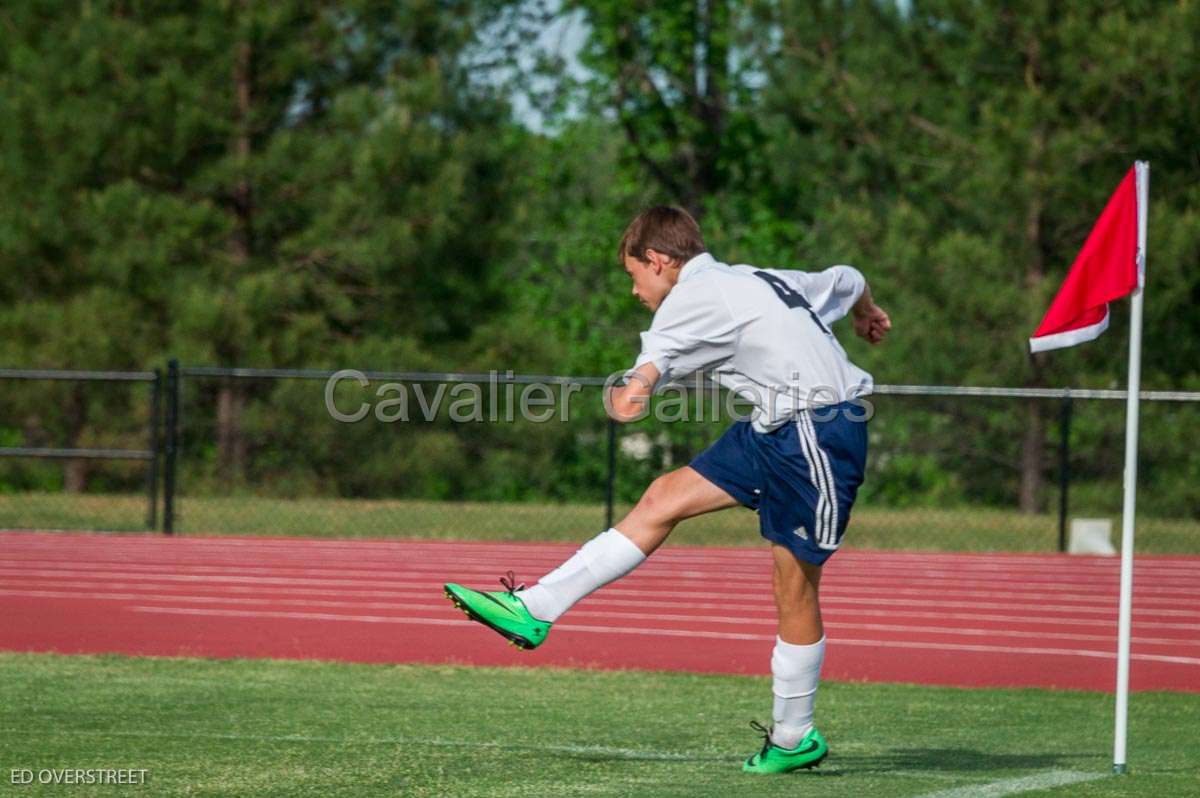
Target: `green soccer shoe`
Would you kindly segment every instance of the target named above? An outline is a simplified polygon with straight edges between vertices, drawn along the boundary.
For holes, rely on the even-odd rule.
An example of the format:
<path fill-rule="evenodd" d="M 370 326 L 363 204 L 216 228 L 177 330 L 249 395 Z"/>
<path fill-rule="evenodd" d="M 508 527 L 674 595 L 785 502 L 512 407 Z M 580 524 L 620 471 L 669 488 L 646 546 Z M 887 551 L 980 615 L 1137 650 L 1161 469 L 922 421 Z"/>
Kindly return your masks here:
<path fill-rule="evenodd" d="M 512 645 L 524 650 L 531 650 L 539 646 L 545 639 L 553 624 L 533 617 L 515 592 L 519 588 L 511 571 L 500 580 L 506 591 L 481 592 L 453 583 L 444 584 L 445 595 L 471 619 L 489 627 L 510 641 Z"/>
<path fill-rule="evenodd" d="M 751 721 L 751 726 L 764 735 L 764 743 L 761 751 L 750 756 L 743 764 L 743 771 L 751 773 L 784 773 L 800 769 L 809 769 L 815 767 L 823 761 L 828 754 L 828 744 L 814 726 L 794 749 L 784 749 L 771 742 L 769 730 L 756 722 Z"/>

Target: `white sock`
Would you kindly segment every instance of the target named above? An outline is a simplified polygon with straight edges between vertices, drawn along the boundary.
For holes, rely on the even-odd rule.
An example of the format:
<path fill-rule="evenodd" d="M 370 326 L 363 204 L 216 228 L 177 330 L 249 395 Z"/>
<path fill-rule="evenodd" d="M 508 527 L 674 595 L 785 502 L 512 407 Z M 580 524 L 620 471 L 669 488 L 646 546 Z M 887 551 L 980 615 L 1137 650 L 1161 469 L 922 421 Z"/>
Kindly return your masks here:
<path fill-rule="evenodd" d="M 825 636 L 815 643 L 806 645 L 790 644 L 777 637 L 771 660 L 774 696 L 772 741 L 775 745 L 788 749 L 795 748 L 811 729 L 815 700 L 825 648 Z"/>
<path fill-rule="evenodd" d="M 542 577 L 538 584 L 516 594 L 535 618 L 553 623 L 572 606 L 586 596 L 603 586 L 629 573 L 646 559 L 645 555 L 630 539 L 613 527 L 588 542 L 559 567 Z"/>

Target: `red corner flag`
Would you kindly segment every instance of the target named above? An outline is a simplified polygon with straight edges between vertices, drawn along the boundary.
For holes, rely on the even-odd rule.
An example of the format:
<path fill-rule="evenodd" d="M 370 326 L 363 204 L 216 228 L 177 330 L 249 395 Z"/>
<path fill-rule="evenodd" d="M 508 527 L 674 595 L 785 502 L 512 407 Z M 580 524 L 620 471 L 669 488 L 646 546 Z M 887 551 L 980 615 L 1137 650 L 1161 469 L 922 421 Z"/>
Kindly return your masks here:
<path fill-rule="evenodd" d="M 1143 269 L 1138 254 L 1138 232 L 1140 207 L 1135 166 L 1131 168 L 1114 193 L 1088 237 L 1058 293 L 1030 342 L 1031 352 L 1037 352 L 1071 346 L 1097 338 L 1107 328 L 1109 321 L 1108 303 L 1129 294 L 1143 283 Z"/>

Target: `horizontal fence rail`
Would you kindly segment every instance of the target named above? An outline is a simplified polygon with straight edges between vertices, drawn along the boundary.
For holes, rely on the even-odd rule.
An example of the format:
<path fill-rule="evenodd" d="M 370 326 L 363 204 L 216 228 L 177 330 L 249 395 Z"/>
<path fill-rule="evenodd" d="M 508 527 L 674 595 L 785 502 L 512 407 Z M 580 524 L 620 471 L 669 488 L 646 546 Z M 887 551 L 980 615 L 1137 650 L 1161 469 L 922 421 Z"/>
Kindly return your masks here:
<path fill-rule="evenodd" d="M 57 459 L 115 459 L 138 460 L 153 460 L 155 456 L 155 451 L 141 450 L 86 448 L 0 447 L 0 457 L 27 457 Z"/>
<path fill-rule="evenodd" d="M 0 446 L 0 458 L 66 461 L 65 468 L 79 461 L 144 461 L 144 484 L 146 507 L 144 526 L 150 531 L 157 527 L 159 473 L 161 466 L 159 433 L 162 384 L 161 370 L 145 371 L 0 368 L 0 381 L 42 381 L 76 383 L 145 383 L 148 389 L 148 408 L 145 431 L 147 448 L 139 449 L 112 447 L 50 446 Z M 74 443 L 73 434 L 67 443 Z"/>
<path fill-rule="evenodd" d="M 146 464 L 147 526 L 170 534 L 177 526 L 179 471 L 183 473 L 185 503 L 194 501 L 195 514 L 182 528 L 187 532 L 224 529 L 211 519 L 245 519 L 249 534 L 269 521 L 282 529 L 295 522 L 265 516 L 256 527 L 233 509 L 241 502 L 256 513 L 258 493 L 266 504 L 293 499 L 330 502 L 329 514 L 335 502 L 397 501 L 394 527 L 476 528 L 476 521 L 501 523 L 486 512 L 555 513 L 553 502 L 602 508 L 606 528 L 656 474 L 683 465 L 720 432 L 701 413 L 688 429 L 617 425 L 588 400 L 584 411 L 559 433 L 520 428 L 455 427 L 427 418 L 403 428 L 383 426 L 356 437 L 304 403 L 308 388 L 283 389 L 287 381 L 392 381 L 401 383 L 575 386 L 594 390 L 611 383 L 615 377 L 521 374 L 511 369 L 482 372 L 184 366 L 172 359 L 164 371 L 0 368 L 0 384 L 7 380 L 94 383 L 149 383 L 148 408 L 131 428 L 129 416 L 113 416 L 121 437 L 104 434 L 105 441 L 127 441 L 146 416 L 147 447 L 73 447 L 74 432 L 56 448 L 43 436 L 28 440 L 39 445 L 0 447 L 0 459 L 141 461 Z M 1044 440 L 1041 512 L 1057 518 L 1057 547 L 1065 550 L 1070 510 L 1079 503 L 1084 517 L 1105 514 L 1102 492 L 1111 468 L 1104 453 L 1111 444 L 1112 403 L 1126 400 L 1127 391 L 1115 389 L 877 384 L 870 394 L 886 412 L 880 418 L 878 455 L 883 475 L 894 473 L 898 492 L 883 494 L 874 511 L 920 514 L 910 497 L 933 497 L 924 468 L 931 468 L 969 506 L 1009 513 L 1014 472 L 1027 464 L 1014 456 L 1030 401 L 1056 403 L 1037 412 Z M 1200 404 L 1200 391 L 1143 391 L 1143 415 L 1157 402 L 1170 439 L 1193 427 L 1185 405 Z M 231 413 L 244 434 L 241 461 L 226 475 L 225 453 Z M 672 389 L 723 391 L 709 373 L 671 382 Z M 1195 518 L 1180 502 L 1190 491 L 1161 494 L 1176 501 L 1163 518 Z M 949 528 L 973 522 L 948 503 L 939 523 Z M 378 459 L 355 476 L 359 460 L 343 455 L 356 447 Z M 509 486 L 490 500 L 469 486 L 494 482 Z M 1010 486 L 980 493 L 977 487 L 983 473 Z M 11 445 L 25 422 L 0 417 Z M 1176 465 L 1191 463 L 1173 449 L 1163 466 L 1183 474 Z M 89 416 L 90 430 L 105 431 L 103 411 Z M 551 525 L 547 518 L 529 515 L 529 530 Z M 303 439 L 324 429 L 324 444 L 313 447 Z M 468 505 L 510 502 L 490 511 Z M 129 472 L 112 471 L 115 476 L 131 487 Z M 250 421 L 240 416 L 249 407 L 259 408 Z M 227 495 L 227 511 L 212 503 Z M 124 397 L 115 412 L 135 404 Z M 916 479 L 911 494 L 902 479 Z M 1156 487 L 1148 473 L 1144 491 Z M 979 399 L 1007 400 L 985 406 Z M 11 473 L 32 473 L 33 464 Z M 341 528 L 335 514 L 329 525 Z"/>
<path fill-rule="evenodd" d="M 237 379 L 293 379 L 326 380 L 351 370 L 370 380 L 394 380 L 403 382 L 456 383 L 478 383 L 492 380 L 504 384 L 538 384 L 600 386 L 608 384 L 608 378 L 558 375 L 520 375 L 510 370 L 481 373 L 461 372 L 429 372 L 314 369 L 243 368 L 196 366 L 186 366 L 179 369 L 180 376 L 217 377 Z M 1116 389 L 1047 388 L 1010 388 L 1006 387 L 876 384 L 872 393 L 884 395 L 923 396 L 953 396 L 1009 398 L 1126 400 L 1128 391 Z M 1139 391 L 1139 398 L 1150 401 L 1200 402 L 1200 392 L 1172 391 Z M 669 385 L 690 387 L 687 382 L 676 380 Z M 711 388 L 715 383 L 706 380 L 704 387 Z"/>
<path fill-rule="evenodd" d="M 893 385 L 882 384 L 874 386 L 874 393 L 884 395 L 986 397 L 1005 398 L 1076 399 L 1125 400 L 1129 393 L 1124 390 L 1063 388 L 1059 389 L 1041 388 L 1008 388 L 973 386 Z M 1146 401 L 1200 402 L 1200 392 L 1166 391 L 1139 391 L 1139 397 Z"/>
<path fill-rule="evenodd" d="M 70 370 L 50 369 L 28 369 L 0 368 L 0 379 L 35 380 L 70 381 L 138 382 L 153 382 L 156 378 L 155 372 L 137 371 Z"/>
<path fill-rule="evenodd" d="M 353 371 L 370 380 L 393 380 L 405 382 L 452 383 L 475 383 L 493 381 L 504 384 L 539 384 L 601 386 L 606 384 L 606 379 L 595 377 L 578 377 L 555 375 L 517 375 L 511 371 L 502 371 L 483 373 L 383 371 L 358 370 L 284 369 L 200 367 L 180 367 L 180 376 L 219 377 L 237 379 L 294 379 L 327 380 L 339 374 Z"/>

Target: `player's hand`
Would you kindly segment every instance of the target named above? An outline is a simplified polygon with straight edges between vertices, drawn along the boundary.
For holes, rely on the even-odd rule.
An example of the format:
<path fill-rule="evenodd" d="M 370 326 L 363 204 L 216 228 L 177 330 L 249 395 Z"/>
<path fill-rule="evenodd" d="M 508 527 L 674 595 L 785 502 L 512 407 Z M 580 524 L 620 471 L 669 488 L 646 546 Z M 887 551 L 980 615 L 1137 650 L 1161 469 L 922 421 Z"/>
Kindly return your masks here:
<path fill-rule="evenodd" d="M 891 328 L 891 322 L 889 316 L 883 309 L 871 302 L 865 307 L 861 309 L 856 308 L 853 317 L 853 325 L 856 334 L 872 344 L 879 344 Z"/>

